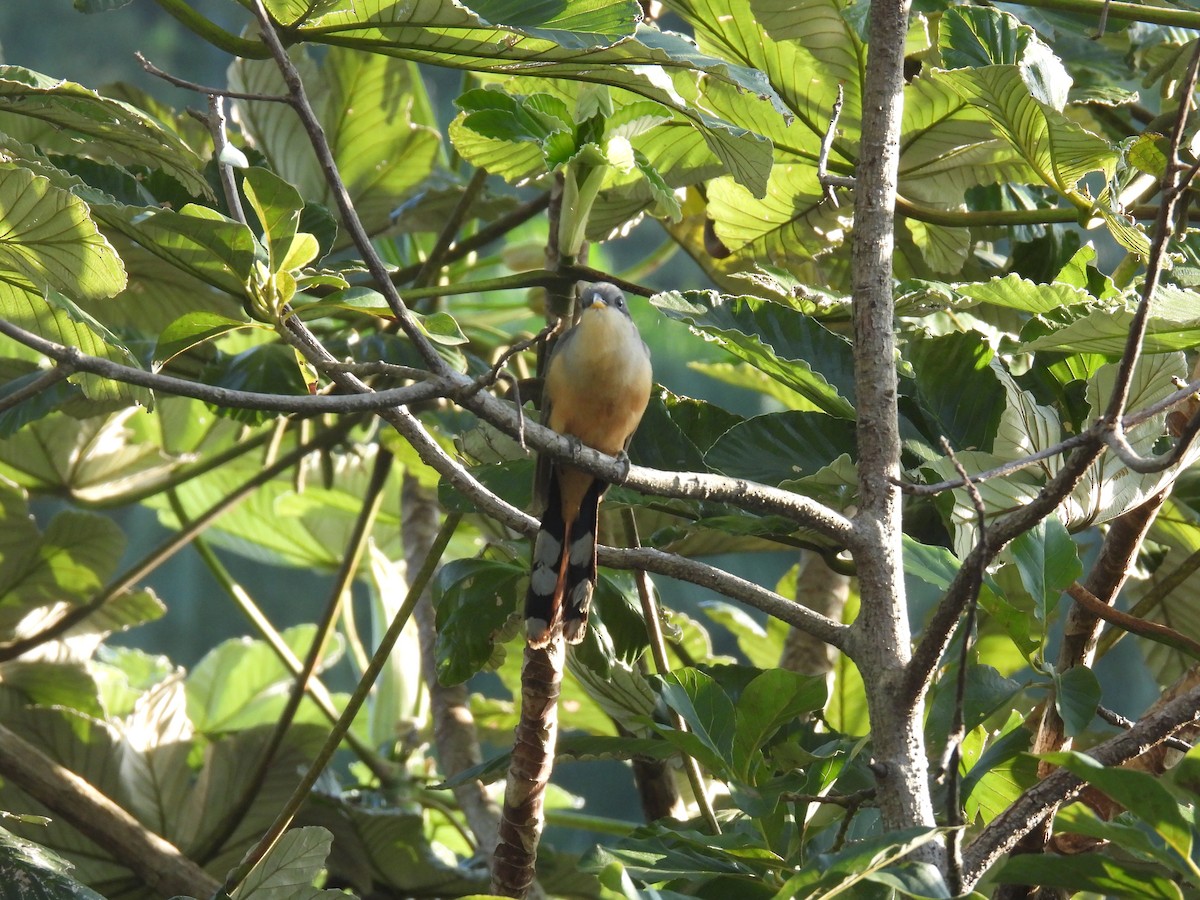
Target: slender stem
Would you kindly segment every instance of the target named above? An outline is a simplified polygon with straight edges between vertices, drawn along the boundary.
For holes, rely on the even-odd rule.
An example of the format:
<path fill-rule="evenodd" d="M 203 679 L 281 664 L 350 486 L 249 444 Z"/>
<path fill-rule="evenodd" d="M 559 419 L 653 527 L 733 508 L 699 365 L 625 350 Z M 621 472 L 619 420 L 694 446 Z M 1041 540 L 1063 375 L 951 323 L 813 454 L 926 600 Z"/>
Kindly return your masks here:
<path fill-rule="evenodd" d="M 672 671 L 661 627 L 658 608 L 650 588 L 649 578 L 644 569 L 635 569 L 633 572 L 640 600 L 656 674 L 663 678 Z M 685 771 L 698 807 L 712 834 L 720 835 L 722 831 L 709 798 L 702 771 L 696 758 L 682 752 Z M 635 517 L 632 510 L 627 508 L 622 511 L 627 543 L 634 548 L 641 546 Z M 671 709 L 673 724 L 677 731 L 688 732 L 688 726 L 682 715 Z"/>
<path fill-rule="evenodd" d="M 256 800 L 320 662 L 343 601 L 357 572 L 370 532 L 380 507 L 384 485 L 391 468 L 391 453 L 381 450 L 378 455 L 336 579 L 324 615 L 317 624 L 312 643 L 300 671 L 296 673 L 288 699 L 267 741 L 261 751 L 253 773 L 237 801 L 209 831 L 195 852 L 196 858 L 207 862 L 233 833 Z M 385 784 L 394 781 L 394 774 L 385 767 L 373 773 L 378 777 L 382 775 Z"/>
<path fill-rule="evenodd" d="M 259 842 L 229 874 L 224 885 L 225 892 L 230 893 L 243 882 L 253 868 L 269 851 L 286 830 L 335 753 L 373 687 L 393 648 L 462 518 L 461 513 L 451 512 L 447 516 L 428 556 L 410 584 L 407 595 L 382 639 L 340 718 L 333 728 L 317 756 L 268 831 Z"/>
<path fill-rule="evenodd" d="M 156 0 L 159 6 L 191 31 L 208 43 L 234 56 L 250 59 L 269 59 L 271 54 L 270 49 L 260 41 L 240 37 L 225 30 L 200 14 L 185 0 Z"/>

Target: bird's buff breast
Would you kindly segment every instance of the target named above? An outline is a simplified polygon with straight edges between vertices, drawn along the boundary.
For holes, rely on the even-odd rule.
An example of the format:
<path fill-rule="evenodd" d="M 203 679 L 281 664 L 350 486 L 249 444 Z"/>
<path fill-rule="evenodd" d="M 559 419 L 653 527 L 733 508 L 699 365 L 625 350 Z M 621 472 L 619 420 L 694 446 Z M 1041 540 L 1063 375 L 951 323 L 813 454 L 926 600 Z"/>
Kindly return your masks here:
<path fill-rule="evenodd" d="M 635 325 L 618 310 L 603 309 L 586 312 L 574 330 L 569 352 L 557 354 L 547 374 L 547 387 L 554 401 L 548 425 L 560 433 L 573 435 L 586 445 L 611 455 L 621 451 L 639 423 L 648 400 L 652 381 L 650 362 Z"/>

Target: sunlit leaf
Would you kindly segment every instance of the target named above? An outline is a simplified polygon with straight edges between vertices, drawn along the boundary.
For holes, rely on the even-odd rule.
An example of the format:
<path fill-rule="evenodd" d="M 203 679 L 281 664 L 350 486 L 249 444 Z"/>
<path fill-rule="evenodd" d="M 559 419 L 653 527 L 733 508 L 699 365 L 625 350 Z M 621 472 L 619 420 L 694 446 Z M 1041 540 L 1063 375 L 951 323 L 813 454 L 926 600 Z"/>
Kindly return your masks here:
<path fill-rule="evenodd" d="M 152 117 L 128 104 L 108 98 L 72 82 L 54 79 L 16 66 L 0 66 L 0 130 L 6 131 L 13 117 L 35 120 L 42 126 L 37 134 L 26 134 L 23 139 L 34 140 L 44 148 L 124 165 L 148 166 L 160 169 L 179 181 L 192 195 L 207 196 L 211 193 L 202 173 L 203 161 L 172 132 L 164 128 Z"/>

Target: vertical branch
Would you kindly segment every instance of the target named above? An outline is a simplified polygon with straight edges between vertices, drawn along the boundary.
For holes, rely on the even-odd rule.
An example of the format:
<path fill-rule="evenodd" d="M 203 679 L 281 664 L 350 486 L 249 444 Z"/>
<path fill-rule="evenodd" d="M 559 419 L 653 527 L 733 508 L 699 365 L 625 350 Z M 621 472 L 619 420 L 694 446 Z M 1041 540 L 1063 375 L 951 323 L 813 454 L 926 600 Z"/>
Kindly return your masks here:
<path fill-rule="evenodd" d="M 898 703 L 899 689 L 910 654 L 910 633 L 902 575 L 900 497 L 894 481 L 899 475 L 900 442 L 897 403 L 898 391 L 895 358 L 893 281 L 894 217 L 904 79 L 903 56 L 909 8 L 907 0 L 873 0 L 870 11 L 869 47 L 862 115 L 863 125 L 855 182 L 855 220 L 852 250 L 854 343 L 860 509 L 855 517 L 855 559 L 863 605 L 854 630 L 855 655 L 865 684 L 871 722 L 881 811 L 886 828 L 933 825 L 934 819 L 927 781 L 927 764 L 921 727 L 922 699 Z M 927 853 L 939 852 L 927 844 Z"/>
<path fill-rule="evenodd" d="M 492 893 L 509 897 L 524 898 L 534 882 L 537 849 L 544 822 L 544 795 L 552 769 L 558 730 L 557 716 L 565 656 L 565 645 L 560 635 L 543 648 L 526 647 L 521 679 L 522 686 L 521 709 L 507 781 L 497 844 L 492 864 Z"/>

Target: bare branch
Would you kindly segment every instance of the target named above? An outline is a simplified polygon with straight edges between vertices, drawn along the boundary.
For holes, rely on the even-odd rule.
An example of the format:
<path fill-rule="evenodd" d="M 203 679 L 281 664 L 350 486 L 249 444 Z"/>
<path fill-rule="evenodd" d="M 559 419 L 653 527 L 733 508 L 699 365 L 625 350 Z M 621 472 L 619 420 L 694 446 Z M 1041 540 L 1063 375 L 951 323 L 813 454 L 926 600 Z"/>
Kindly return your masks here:
<path fill-rule="evenodd" d="M 450 393 L 447 382 L 434 378 L 416 385 L 356 395 L 286 395 L 234 390 L 152 372 L 84 354 L 77 348 L 50 341 L 0 318 L 0 333 L 39 352 L 66 367 L 67 375 L 75 371 L 86 372 L 124 383 L 144 387 L 164 393 L 190 397 L 222 407 L 286 413 L 306 414 L 370 412 L 394 406 L 424 402 Z"/>
<path fill-rule="evenodd" d="M 48 389 L 72 374 L 72 368 L 65 363 L 61 363 L 52 368 L 41 372 L 34 380 L 0 399 L 0 414 L 19 405 L 25 401 Z"/>
<path fill-rule="evenodd" d="M 187 90 L 206 95 L 253 101 L 272 102 L 291 104 L 293 99 L 289 96 L 282 95 L 239 92 L 200 84 L 178 77 L 159 68 L 149 61 L 141 52 L 137 51 L 133 54 L 146 72 L 175 86 Z"/>
<path fill-rule="evenodd" d="M 821 142 L 817 170 L 818 180 L 824 190 L 824 197 L 835 209 L 839 204 L 834 187 L 853 187 L 856 179 L 829 175 L 827 170 L 828 160 L 837 131 L 837 125 L 844 102 L 844 85 L 838 83 L 837 96 L 831 111 L 829 124 Z"/>

